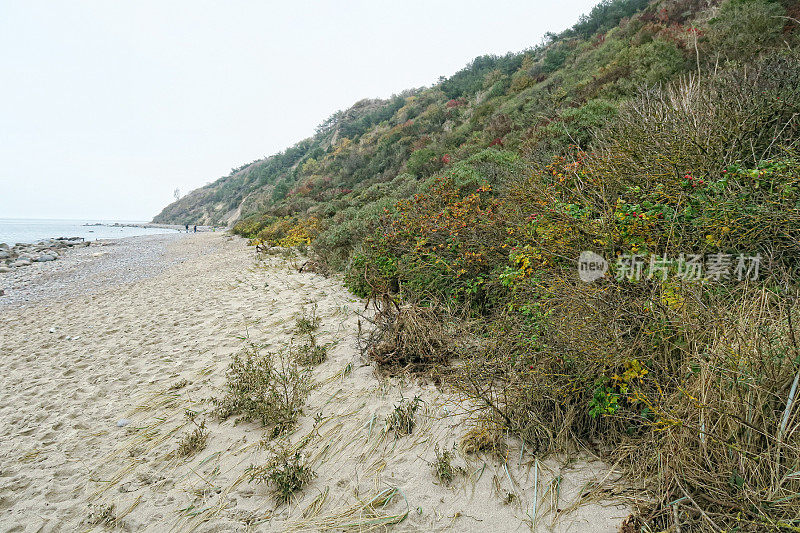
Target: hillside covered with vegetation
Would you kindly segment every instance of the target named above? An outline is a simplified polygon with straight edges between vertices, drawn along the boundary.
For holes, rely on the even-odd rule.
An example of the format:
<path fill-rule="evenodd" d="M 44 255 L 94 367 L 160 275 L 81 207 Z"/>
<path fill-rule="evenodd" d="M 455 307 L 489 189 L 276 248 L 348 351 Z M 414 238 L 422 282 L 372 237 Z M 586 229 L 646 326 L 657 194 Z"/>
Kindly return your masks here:
<path fill-rule="evenodd" d="M 231 174 L 191 193 L 165 208 L 153 221 L 165 223 L 225 223 L 265 213 L 326 216 L 325 204 L 340 200 L 351 206 L 361 190 L 402 176 L 418 180 L 489 147 L 536 159 L 559 153 L 571 145 L 587 146 L 597 128 L 613 118 L 620 103 L 636 94 L 641 87 L 665 82 L 700 67 L 707 68 L 727 61 L 748 58 L 762 50 L 793 42 L 795 31 L 791 16 L 797 8 L 771 2 L 741 2 L 719 7 L 700 0 L 649 2 L 642 0 L 619 0 L 602 2 L 572 28 L 559 35 L 549 34 L 543 44 L 522 53 L 479 57 L 461 71 L 429 88 L 410 90 L 386 100 L 362 100 L 348 110 L 335 113 L 319 126 L 315 135 L 278 154 L 231 170 Z"/>
<path fill-rule="evenodd" d="M 797 298 L 800 293 L 800 95 L 800 2 L 763 0 L 605 0 L 571 28 L 522 53 L 480 57 L 449 79 L 384 100 L 364 100 L 324 121 L 314 135 L 282 153 L 245 166 L 167 207 L 155 221 L 178 223 L 236 223 L 233 230 L 256 244 L 307 249 L 320 270 L 342 271 L 349 289 L 373 302 L 378 312 L 364 351 L 384 368 L 432 374 L 445 386 L 455 387 L 485 407 L 480 422 L 487 432 L 511 431 L 540 454 L 586 447 L 627 472 L 637 513 L 631 526 L 649 531 L 800 530 L 800 415 L 797 410 L 800 357 Z M 579 257 L 588 250 L 609 262 L 590 283 L 579 275 Z"/>

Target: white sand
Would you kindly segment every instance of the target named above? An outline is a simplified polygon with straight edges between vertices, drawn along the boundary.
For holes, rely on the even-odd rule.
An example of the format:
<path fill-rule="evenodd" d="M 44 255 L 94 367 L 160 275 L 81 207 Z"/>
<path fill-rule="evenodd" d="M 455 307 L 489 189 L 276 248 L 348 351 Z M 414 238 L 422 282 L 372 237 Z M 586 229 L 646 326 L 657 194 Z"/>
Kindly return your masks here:
<path fill-rule="evenodd" d="M 165 260 L 172 265 L 152 277 L 55 302 L 0 309 L 0 531 L 88 531 L 89 505 L 114 505 L 119 527 L 131 531 L 253 531 L 366 529 L 381 522 L 363 506 L 382 491 L 398 489 L 392 500 L 376 511 L 378 517 L 409 514 L 389 531 L 530 531 L 535 483 L 538 479 L 536 531 L 616 531 L 629 512 L 623 504 L 593 498 L 570 513 L 556 513 L 556 509 L 569 509 L 598 481 L 606 481 L 594 494 L 612 488 L 618 476 L 598 462 L 577 461 L 566 467 L 551 459 L 537 462 L 512 442 L 507 467 L 489 458 L 457 455 L 455 463 L 468 471 L 447 488 L 437 481 L 430 466 L 434 445 L 451 448 L 469 427 L 462 403 L 430 386 L 396 379 L 381 380 L 355 349 L 357 314 L 364 304 L 345 291 L 337 280 L 292 270 L 284 260 L 273 258 L 259 264 L 242 240 L 214 233 L 193 235 L 168 244 Z M 289 506 L 275 506 L 268 485 L 250 483 L 246 468 L 267 462 L 270 453 L 258 445 L 263 432 L 256 423 L 217 422 L 206 399 L 220 394 L 231 355 L 243 347 L 242 335 L 277 350 L 289 341 L 297 314 L 315 303 L 322 321 L 320 343 L 334 343 L 327 360 L 312 372 L 317 388 L 311 393 L 299 427 L 288 437 L 292 443 L 308 440 L 304 450 L 318 476 Z M 399 400 L 418 395 L 426 401 L 412 435 L 398 439 L 383 430 L 385 417 Z M 183 414 L 187 407 L 199 412 L 211 431 L 207 447 L 191 459 L 174 457 L 179 437 L 192 428 Z M 562 476 L 557 500 L 546 489 L 555 476 Z M 167 389 L 183 377 L 191 383 L 176 392 Z M 315 414 L 323 417 L 309 440 Z M 132 420 L 127 427 L 116 427 L 120 418 Z"/>

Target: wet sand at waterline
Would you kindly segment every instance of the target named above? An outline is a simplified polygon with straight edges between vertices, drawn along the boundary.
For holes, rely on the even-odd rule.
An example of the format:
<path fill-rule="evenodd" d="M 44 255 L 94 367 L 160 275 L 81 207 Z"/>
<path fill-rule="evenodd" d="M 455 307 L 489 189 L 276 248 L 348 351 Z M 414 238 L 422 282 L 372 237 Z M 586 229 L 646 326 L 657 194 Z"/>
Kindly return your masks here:
<path fill-rule="evenodd" d="M 629 512 L 624 504 L 597 496 L 611 493 L 620 475 L 590 458 L 565 464 L 554 459 L 538 459 L 511 440 L 506 464 L 489 456 L 455 453 L 454 463 L 465 471 L 446 487 L 433 474 L 434 447 L 451 449 L 470 428 L 470 404 L 412 377 L 383 379 L 358 352 L 356 338 L 362 302 L 346 291 L 337 279 L 297 271 L 288 259 L 272 256 L 259 261 L 243 240 L 216 232 L 183 236 L 148 236 L 149 245 L 163 247 L 163 253 L 153 254 L 146 275 L 122 276 L 114 282 L 86 286 L 86 277 L 60 275 L 57 293 L 43 295 L 32 287 L 20 288 L 38 295 L 29 301 L 0 307 L 0 531 L 71 531 L 92 529 L 88 516 L 112 505 L 117 528 L 132 531 L 326 531 L 382 529 L 400 531 L 530 531 L 534 515 L 536 531 L 615 532 Z M 276 505 L 268 484 L 250 482 L 248 468 L 271 459 L 260 424 L 218 420 L 208 399 L 224 394 L 226 370 L 233 356 L 252 341 L 276 352 L 290 342 L 297 317 L 314 306 L 321 323 L 317 339 L 328 346 L 328 358 L 310 374 L 315 384 L 298 425 L 283 439 L 302 448 L 317 477 L 288 505 Z M 385 418 L 402 398 L 422 398 L 412 435 L 397 438 L 385 429 Z M 194 427 L 184 413 L 193 410 L 210 431 L 206 448 L 189 458 L 175 454 L 180 438 Z M 46 283 L 46 270 L 25 282 Z M 114 268 L 127 269 L 122 252 Z M 98 278 L 115 279 L 110 271 Z M 92 268 L 89 258 L 81 268 Z"/>

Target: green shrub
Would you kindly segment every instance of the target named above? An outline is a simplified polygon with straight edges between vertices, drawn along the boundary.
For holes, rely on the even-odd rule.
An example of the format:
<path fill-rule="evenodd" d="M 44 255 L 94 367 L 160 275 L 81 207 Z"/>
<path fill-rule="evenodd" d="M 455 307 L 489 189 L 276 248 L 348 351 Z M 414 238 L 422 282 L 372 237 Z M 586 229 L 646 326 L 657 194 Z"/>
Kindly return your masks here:
<path fill-rule="evenodd" d="M 301 316 L 297 317 L 295 325 L 295 334 L 302 336 L 313 336 L 313 334 L 319 327 L 321 323 L 321 318 L 317 316 L 317 307 L 315 303 L 308 311 L 304 309 Z"/>
<path fill-rule="evenodd" d="M 327 357 L 327 348 L 324 346 L 320 346 L 313 341 L 302 345 L 297 350 L 297 361 L 300 365 L 307 366 L 316 366 L 324 362 Z"/>
<path fill-rule="evenodd" d="M 374 294 L 380 294 L 396 290 L 396 276 L 397 268 L 396 259 L 388 255 L 383 255 L 380 249 L 371 249 L 367 252 L 355 253 L 352 258 L 345 272 L 344 283 L 347 288 L 358 297 L 365 298 Z"/>
<path fill-rule="evenodd" d="M 708 41 L 712 49 L 728 59 L 750 58 L 764 51 L 770 47 L 780 43 L 780 39 L 785 20 L 782 16 L 786 14 L 780 3 L 769 0 L 728 0 L 722 4 L 716 17 L 709 22 L 710 29 L 708 37 Z"/>
<path fill-rule="evenodd" d="M 215 400 L 218 416 L 223 419 L 239 414 L 242 421 L 258 420 L 262 425 L 271 429 L 273 435 L 281 434 L 293 426 L 300 414 L 311 385 L 309 375 L 284 353 L 260 353 L 257 345 L 252 345 L 242 354 L 236 354 L 228 370 L 225 396 Z"/>
<path fill-rule="evenodd" d="M 427 176 L 439 170 L 442 166 L 441 158 L 435 150 L 426 148 L 413 151 L 408 160 L 406 167 L 408 172 L 418 177 Z"/>
<path fill-rule="evenodd" d="M 305 456 L 298 452 L 293 453 L 282 449 L 267 465 L 256 468 L 251 468 L 250 482 L 268 482 L 272 484 L 272 491 L 277 504 L 288 503 L 295 494 L 301 490 L 316 477 L 315 472 L 308 466 Z"/>
<path fill-rule="evenodd" d="M 560 115 L 560 120 L 549 125 L 548 129 L 551 135 L 556 138 L 558 143 L 564 145 L 573 144 L 585 148 L 589 146 L 596 132 L 616 116 L 618 104 L 602 99 L 596 99 L 588 102 L 581 107 L 565 109 Z"/>
<path fill-rule="evenodd" d="M 542 69 L 545 73 L 550 73 L 562 67 L 569 54 L 569 50 L 568 45 L 565 43 L 551 47 L 547 52 L 543 60 Z"/>

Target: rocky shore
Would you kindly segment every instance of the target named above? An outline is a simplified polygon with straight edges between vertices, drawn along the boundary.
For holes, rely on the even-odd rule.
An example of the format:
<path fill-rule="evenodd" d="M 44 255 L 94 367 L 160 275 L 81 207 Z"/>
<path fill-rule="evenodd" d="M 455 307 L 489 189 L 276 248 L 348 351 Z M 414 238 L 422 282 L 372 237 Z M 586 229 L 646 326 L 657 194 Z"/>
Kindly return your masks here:
<path fill-rule="evenodd" d="M 18 243 L 12 246 L 0 242 L 0 273 L 8 272 L 12 269 L 26 267 L 35 262 L 48 262 L 57 260 L 65 250 L 70 248 L 90 246 L 91 243 L 79 237 L 61 237 L 30 244 L 26 243 Z"/>
<path fill-rule="evenodd" d="M 92 293 L 115 284 L 128 283 L 159 274 L 173 262 L 163 260 L 167 244 L 183 238 L 188 234 L 178 232 L 108 240 L 86 241 L 80 238 L 54 238 L 31 244 L 0 245 L 0 308 L 27 304 L 44 300 L 52 302 L 81 294 Z"/>

